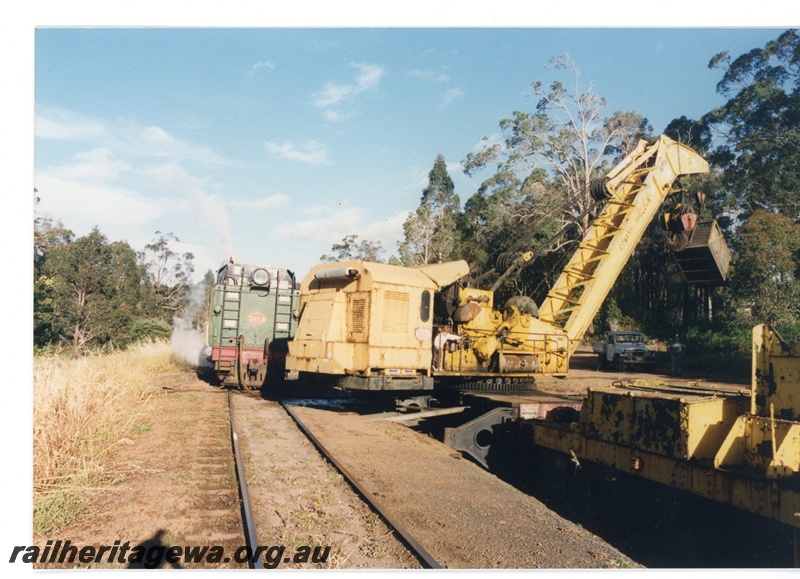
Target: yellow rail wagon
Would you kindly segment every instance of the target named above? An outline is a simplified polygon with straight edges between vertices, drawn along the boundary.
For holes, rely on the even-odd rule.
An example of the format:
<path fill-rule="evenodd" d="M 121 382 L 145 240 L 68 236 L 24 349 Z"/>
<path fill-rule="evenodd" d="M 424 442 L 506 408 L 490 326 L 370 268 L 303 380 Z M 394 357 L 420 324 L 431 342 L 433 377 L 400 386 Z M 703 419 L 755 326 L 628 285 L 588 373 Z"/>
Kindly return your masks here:
<path fill-rule="evenodd" d="M 735 391 L 697 384 L 664 384 L 636 381 L 588 390 L 583 401 L 570 409 L 554 407 L 544 416 L 533 418 L 535 400 L 523 401 L 487 413 L 465 425 L 447 430 L 445 439 L 451 446 L 470 455 L 486 467 L 490 448 L 489 443 L 479 444 L 502 423 L 513 424 L 527 446 L 546 448 L 571 458 L 575 465 L 585 461 L 697 495 L 791 526 L 794 530 L 796 565 L 800 566 L 800 340 L 788 344 L 771 326 L 759 325 L 753 329 L 752 379 L 750 388 Z"/>

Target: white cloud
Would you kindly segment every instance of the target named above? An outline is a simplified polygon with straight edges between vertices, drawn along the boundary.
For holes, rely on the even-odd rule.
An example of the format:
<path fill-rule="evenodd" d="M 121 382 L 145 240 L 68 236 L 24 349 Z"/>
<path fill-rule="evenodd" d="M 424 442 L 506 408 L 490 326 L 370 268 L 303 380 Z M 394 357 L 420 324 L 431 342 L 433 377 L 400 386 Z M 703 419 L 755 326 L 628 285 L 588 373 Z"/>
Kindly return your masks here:
<path fill-rule="evenodd" d="M 414 69 L 409 71 L 408 76 L 431 82 L 440 83 L 449 81 L 449 77 L 446 73 L 429 69 Z"/>
<path fill-rule="evenodd" d="M 395 251 L 398 242 L 404 238 L 403 229 L 403 225 L 408 217 L 410 211 L 404 210 L 389 216 L 367 224 L 360 229 L 359 237 L 371 241 L 380 241 L 386 252 L 387 257 Z"/>
<path fill-rule="evenodd" d="M 357 96 L 365 92 L 376 89 L 385 73 L 384 68 L 377 65 L 362 63 L 355 63 L 350 65 L 358 69 L 358 74 L 351 84 L 339 84 L 331 82 L 325 83 L 322 90 L 315 94 L 313 98 L 314 105 L 324 109 L 323 114 L 327 121 L 337 121 L 349 116 L 353 113 L 343 114 L 330 108 L 343 105 L 352 106 Z"/>
<path fill-rule="evenodd" d="M 259 61 L 252 66 L 250 70 L 246 74 L 246 76 L 252 76 L 259 70 L 265 68 L 272 70 L 276 68 L 275 64 L 269 61 Z"/>
<path fill-rule="evenodd" d="M 124 153 L 137 156 L 166 159 L 172 159 L 196 163 L 204 166 L 213 167 L 228 166 L 229 162 L 207 147 L 196 145 L 180 140 L 159 127 L 153 126 L 141 127 L 135 123 L 131 122 L 114 127 L 114 134 L 120 139 L 112 143 L 114 147 Z"/>
<path fill-rule="evenodd" d="M 193 175 L 177 161 L 171 161 L 158 165 L 154 165 L 142 168 L 142 175 L 148 179 L 148 186 L 153 189 L 185 195 L 192 195 L 204 191 L 210 184 L 210 178 L 198 177 Z"/>
<path fill-rule="evenodd" d="M 135 228 L 152 222 L 164 213 L 164 203 L 144 198 L 130 189 L 95 183 L 83 183 L 73 180 L 67 180 L 45 173 L 36 173 L 35 178 L 35 185 L 40 193 L 40 209 L 42 213 L 49 214 L 61 220 L 66 227 L 85 231 L 96 225 L 100 227 L 101 231 L 106 232 L 106 226 L 123 225 Z"/>
<path fill-rule="evenodd" d="M 456 87 L 445 91 L 445 92 L 440 103 L 440 108 L 444 108 L 448 106 L 455 100 L 464 96 L 464 91 L 460 88 Z"/>
<path fill-rule="evenodd" d="M 312 217 L 320 215 L 325 217 L 313 218 L 293 223 L 287 223 L 278 227 L 278 233 L 282 236 L 289 236 L 295 238 L 330 244 L 337 242 L 347 235 L 354 233 L 361 223 L 366 212 L 363 208 L 355 207 L 344 207 L 334 208 L 327 206 L 315 206 L 307 209 L 306 214 Z"/>
<path fill-rule="evenodd" d="M 315 95 L 314 100 L 314 104 L 319 107 L 327 107 L 338 104 L 347 97 L 354 93 L 354 85 L 342 86 L 329 82 L 324 85 L 323 90 Z"/>
<path fill-rule="evenodd" d="M 47 174 L 51 177 L 66 181 L 74 180 L 81 181 L 104 182 L 117 180 L 120 174 L 131 171 L 131 165 L 125 162 L 112 159 L 113 153 L 107 148 L 101 147 L 85 152 L 77 153 L 73 158 L 77 163 L 52 168 Z"/>
<path fill-rule="evenodd" d="M 455 161 L 453 162 L 447 162 L 446 167 L 448 174 L 452 178 L 459 174 L 463 172 L 463 167 L 460 161 Z"/>
<path fill-rule="evenodd" d="M 479 152 L 488 147 L 495 145 L 499 145 L 503 146 L 504 143 L 502 134 L 496 132 L 484 137 L 479 141 L 472 147 L 472 152 Z"/>
<path fill-rule="evenodd" d="M 146 141 L 153 144 L 163 144 L 174 145 L 176 141 L 165 131 L 159 127 L 149 126 L 141 130 L 141 134 Z"/>
<path fill-rule="evenodd" d="M 214 185 L 211 179 L 197 177 L 191 174 L 176 161 L 147 169 L 145 174 L 149 179 L 149 185 L 154 188 L 162 189 L 167 193 L 179 195 L 170 201 L 165 201 L 165 206 L 175 215 L 174 220 L 178 222 L 188 216 L 192 218 L 195 224 L 217 236 L 219 246 L 224 254 L 232 253 L 235 249 L 232 236 L 230 219 L 227 212 L 226 201 L 222 195 L 210 192 Z"/>
<path fill-rule="evenodd" d="M 354 112 L 344 113 L 331 109 L 326 109 L 323 113 L 323 118 L 327 121 L 334 123 L 339 122 L 347 118 L 354 116 Z"/>
<path fill-rule="evenodd" d="M 336 207 L 324 206 L 316 206 L 306 209 L 305 214 L 310 218 L 293 223 L 286 223 L 278 228 L 278 235 L 321 244 L 322 253 L 329 252 L 332 245 L 339 242 L 347 235 L 356 234 L 360 241 L 380 242 L 385 250 L 387 259 L 395 251 L 397 244 L 403 237 L 403 224 L 408 216 L 409 211 L 400 211 L 386 217 L 370 220 L 366 209 L 361 207 L 343 206 Z"/>
<path fill-rule="evenodd" d="M 377 87 L 385 72 L 383 68 L 377 65 L 365 64 L 357 64 L 355 65 L 359 70 L 359 74 L 357 80 L 357 87 L 355 94 Z"/>
<path fill-rule="evenodd" d="M 300 146 L 290 142 L 280 143 L 269 141 L 266 144 L 267 149 L 272 153 L 281 159 L 313 165 L 328 163 L 328 152 L 322 144 L 314 140 L 310 140 Z"/>
<path fill-rule="evenodd" d="M 88 143 L 92 146 L 106 148 L 112 151 L 118 156 L 126 155 L 149 158 L 171 158 L 213 167 L 228 166 L 229 162 L 208 148 L 183 141 L 162 128 L 157 126 L 143 126 L 133 121 L 120 121 L 112 123 L 56 107 L 38 106 L 35 121 L 35 134 L 37 138 Z"/>
<path fill-rule="evenodd" d="M 195 236 L 191 243 L 192 251 L 199 255 L 236 254 L 228 211 L 236 208 L 236 203 L 222 195 L 223 185 L 208 175 L 230 164 L 210 148 L 183 140 L 162 127 L 125 120 L 110 122 L 54 107 L 39 106 L 36 118 L 36 135 L 40 143 L 45 140 L 60 140 L 77 152 L 48 166 L 39 160 L 35 174 L 35 184 L 41 199 L 37 211 L 58 219 L 80 236 L 96 225 L 111 239 L 124 239 L 137 249 L 150 241 L 156 229 L 173 232 L 181 238 Z M 282 195 L 251 202 L 253 208 L 277 207 L 286 202 Z"/>
<path fill-rule="evenodd" d="M 43 106 L 36 106 L 34 131 L 37 138 L 67 141 L 82 140 L 99 140 L 108 137 L 106 122 L 57 107 Z"/>

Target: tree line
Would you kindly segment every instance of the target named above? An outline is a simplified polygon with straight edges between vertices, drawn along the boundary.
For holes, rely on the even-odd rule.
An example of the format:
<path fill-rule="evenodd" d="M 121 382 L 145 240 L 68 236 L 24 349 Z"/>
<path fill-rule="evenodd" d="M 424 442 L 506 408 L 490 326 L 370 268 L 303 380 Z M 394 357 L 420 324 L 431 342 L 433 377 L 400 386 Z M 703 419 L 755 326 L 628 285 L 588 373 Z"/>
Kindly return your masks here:
<path fill-rule="evenodd" d="M 476 190 L 462 205 L 442 155 L 437 156 L 417 208 L 406 219 L 396 253 L 385 260 L 382 244 L 347 236 L 321 260 L 364 259 L 413 266 L 465 258 L 475 273 L 496 277 L 509 265 L 511 251 L 534 251 L 537 258 L 517 275 L 502 282 L 499 303 L 512 295 L 528 295 L 540 304 L 600 207 L 591 194 L 591 185 L 627 155 L 640 139 L 649 139 L 662 133 L 693 148 L 710 162 L 711 171 L 682 184 L 692 191 L 703 191 L 707 199 L 701 218 L 717 218 L 733 255 L 728 284 L 714 288 L 686 286 L 665 243 L 659 223 L 653 223 L 623 271 L 596 320 L 595 331 L 619 327 L 642 330 L 662 339 L 677 332 L 705 345 L 722 348 L 748 348 L 750 327 L 758 323 L 773 323 L 789 337 L 800 336 L 800 46 L 797 30 L 787 30 L 765 45 L 734 58 L 726 51 L 713 56 L 707 66 L 722 73 L 716 90 L 727 102 L 696 119 L 678 117 L 656 134 L 648 120 L 635 112 L 616 111 L 607 115 L 605 99 L 583 85 L 578 66 L 565 54 L 552 58 L 551 65 L 565 77 L 546 86 L 538 80 L 530 86 L 537 103 L 533 111 L 517 111 L 499 123 L 502 141 L 484 140 L 481 148 L 460 161 L 465 174 L 482 179 Z"/>
<path fill-rule="evenodd" d="M 796 30 L 787 30 L 765 45 L 734 58 L 726 51 L 712 57 L 708 67 L 721 73 L 716 91 L 728 100 L 695 120 L 682 115 L 656 134 L 647 119 L 634 112 L 617 111 L 606 114 L 606 100 L 584 85 L 577 65 L 564 53 L 550 62 L 563 78 L 547 86 L 535 80 L 530 91 L 537 100 L 533 111 L 516 111 L 498 123 L 502 137 L 497 143 L 485 138 L 480 149 L 460 160 L 463 172 L 481 182 L 462 205 L 442 154 L 436 157 L 417 208 L 408 214 L 396 252 L 387 259 L 382 244 L 348 235 L 320 260 L 364 259 L 413 266 L 465 258 L 474 274 L 497 280 L 515 252 L 533 251 L 537 258 L 499 286 L 498 304 L 513 295 L 528 295 L 540 304 L 599 208 L 591 193 L 591 183 L 619 162 L 640 141 L 662 133 L 695 149 L 710 162 L 711 171 L 684 185 L 694 191 L 702 190 L 708 197 L 703 216 L 718 219 L 732 252 L 731 274 L 725 287 L 697 288 L 684 284 L 657 222 L 652 224 L 623 271 L 596 320 L 595 331 L 618 327 L 643 330 L 662 339 L 678 331 L 689 339 L 720 347 L 747 347 L 750 328 L 757 323 L 773 323 L 788 336 L 800 336 L 800 74 L 800 44 Z M 88 347 L 123 346 L 140 339 L 169 336 L 174 318 L 183 316 L 200 328 L 214 277 L 209 270 L 199 284 L 192 284 L 193 254 L 175 252 L 176 235 L 160 232 L 139 252 L 123 241 L 110 241 L 97 228 L 79 238 L 55 219 L 36 216 L 34 223 L 34 279 L 33 312 L 35 349 L 64 343 L 75 357 Z"/>
<path fill-rule="evenodd" d="M 153 240 L 140 251 L 136 251 L 125 241 L 110 241 L 97 227 L 85 236 L 77 237 L 60 222 L 49 217 L 34 218 L 33 336 L 35 350 L 56 346 L 66 347 L 74 358 L 89 347 L 124 347 L 139 340 L 169 338 L 175 317 L 184 317 L 196 327 L 202 327 L 213 281 L 211 271 L 207 272 L 199 284 L 192 284 L 193 262 L 194 256 L 190 253 L 179 254 L 172 248 L 179 239 L 173 234 L 156 231 Z"/>

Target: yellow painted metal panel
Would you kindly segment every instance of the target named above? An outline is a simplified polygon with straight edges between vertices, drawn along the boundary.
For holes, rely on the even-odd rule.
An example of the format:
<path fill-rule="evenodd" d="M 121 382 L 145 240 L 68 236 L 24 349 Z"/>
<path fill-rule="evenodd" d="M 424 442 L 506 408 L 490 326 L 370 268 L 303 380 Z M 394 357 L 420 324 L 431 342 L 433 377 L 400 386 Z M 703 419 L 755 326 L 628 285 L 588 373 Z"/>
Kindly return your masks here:
<path fill-rule="evenodd" d="M 352 374 L 371 375 L 376 372 L 413 370 L 427 374 L 430 370 L 432 322 L 430 314 L 424 323 L 421 319 L 422 292 L 433 292 L 437 287 L 431 277 L 418 270 L 359 261 L 316 266 L 303 280 L 302 311 L 295 338 L 290 345 L 290 355 L 287 359 L 287 369 L 334 374 Z M 440 280 L 447 275 L 461 276 L 467 265 L 462 262 L 449 267 L 439 268 L 436 273 Z"/>
<path fill-rule="evenodd" d="M 730 397 L 692 396 L 659 392 L 644 392 L 615 387 L 589 389 L 582 411 L 580 424 L 584 434 L 589 437 L 686 460 L 697 460 L 712 461 L 717 451 L 739 415 L 747 409 L 748 399 L 740 396 Z"/>
<path fill-rule="evenodd" d="M 800 341 L 790 344 L 783 340 L 775 330 L 767 325 L 759 325 L 753 329 L 753 405 L 752 413 L 764 416 L 769 415 L 772 406 L 775 417 L 790 420 L 800 421 Z"/>
<path fill-rule="evenodd" d="M 559 425 L 548 424 L 543 422 L 533 422 L 525 425 L 523 432 L 528 432 L 534 444 L 557 451 L 572 457 L 579 463 L 584 460 L 611 467 L 620 471 L 691 493 L 796 527 L 800 527 L 800 494 L 795 490 L 776 481 L 743 476 L 737 473 L 716 469 L 702 462 L 681 459 L 609 442 L 590 438 Z"/>

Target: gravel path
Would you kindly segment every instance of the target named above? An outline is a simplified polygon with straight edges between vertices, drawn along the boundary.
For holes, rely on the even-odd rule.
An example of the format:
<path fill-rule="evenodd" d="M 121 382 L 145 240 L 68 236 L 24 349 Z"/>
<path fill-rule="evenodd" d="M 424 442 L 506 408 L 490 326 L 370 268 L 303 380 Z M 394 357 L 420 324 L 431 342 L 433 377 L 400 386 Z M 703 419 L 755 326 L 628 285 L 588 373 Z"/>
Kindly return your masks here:
<path fill-rule="evenodd" d="M 636 567 L 635 563 L 585 529 L 560 517 L 539 501 L 507 484 L 434 439 L 397 424 L 365 419 L 358 415 L 300 406 L 296 411 L 325 446 L 368 488 L 442 565 L 451 568 L 485 569 L 544 568 L 559 569 Z"/>

